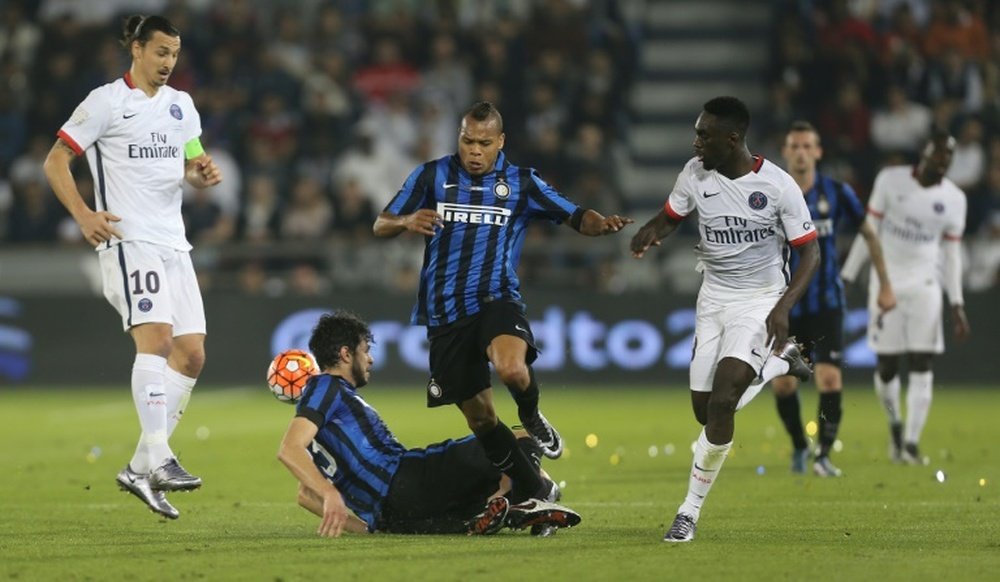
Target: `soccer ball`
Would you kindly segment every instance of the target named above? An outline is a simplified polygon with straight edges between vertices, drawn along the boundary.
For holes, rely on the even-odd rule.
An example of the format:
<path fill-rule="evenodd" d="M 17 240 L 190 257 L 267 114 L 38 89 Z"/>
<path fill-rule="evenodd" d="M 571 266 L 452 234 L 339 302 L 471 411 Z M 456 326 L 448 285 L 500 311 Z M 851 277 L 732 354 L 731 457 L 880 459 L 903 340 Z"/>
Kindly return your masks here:
<path fill-rule="evenodd" d="M 318 366 L 314 358 L 309 352 L 297 349 L 289 349 L 278 354 L 271 362 L 267 372 L 267 383 L 272 393 L 278 400 L 288 403 L 295 403 L 300 397 L 303 389 L 311 377 L 318 374 Z"/>

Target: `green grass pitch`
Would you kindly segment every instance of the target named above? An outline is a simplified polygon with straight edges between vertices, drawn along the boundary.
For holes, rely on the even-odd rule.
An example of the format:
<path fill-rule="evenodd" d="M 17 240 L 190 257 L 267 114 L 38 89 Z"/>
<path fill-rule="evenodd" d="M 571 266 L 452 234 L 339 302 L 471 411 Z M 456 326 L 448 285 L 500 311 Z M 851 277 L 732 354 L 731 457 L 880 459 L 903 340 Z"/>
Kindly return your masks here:
<path fill-rule="evenodd" d="M 938 386 L 923 445 L 932 462 L 926 467 L 894 466 L 887 461 L 887 425 L 869 386 L 847 390 L 841 452 L 834 457 L 846 476 L 827 480 L 788 473 L 789 443 L 775 414 L 771 394 L 765 393 L 737 416 L 736 444 L 703 511 L 695 542 L 669 545 L 660 540 L 686 490 L 691 444 L 698 433 L 684 388 L 543 386 L 542 408 L 563 433 L 568 449 L 563 459 L 545 464 L 557 481 L 565 481 L 564 502 L 583 514 L 582 525 L 544 540 L 510 530 L 493 537 L 375 535 L 322 539 L 314 535 L 318 521 L 294 505 L 295 482 L 274 456 L 293 407 L 275 401 L 264 389 L 199 389 L 171 443 L 186 467 L 205 478 L 203 490 L 170 496 L 183 515 L 176 521 L 161 520 L 115 486 L 113 478 L 130 456 L 138 428 L 128 389 L 0 391 L 0 580 L 518 580 L 648 580 L 665 578 L 720 580 L 792 579 L 833 580 L 994 579 L 1000 569 L 999 390 Z M 364 392 L 407 446 L 421 446 L 467 432 L 456 409 L 424 409 L 422 387 L 388 388 L 375 384 Z M 496 393 L 501 417 L 516 417 L 506 391 Z M 815 411 L 816 393 L 810 386 L 803 393 L 803 411 Z M 585 444 L 589 434 L 598 436 L 595 448 Z"/>

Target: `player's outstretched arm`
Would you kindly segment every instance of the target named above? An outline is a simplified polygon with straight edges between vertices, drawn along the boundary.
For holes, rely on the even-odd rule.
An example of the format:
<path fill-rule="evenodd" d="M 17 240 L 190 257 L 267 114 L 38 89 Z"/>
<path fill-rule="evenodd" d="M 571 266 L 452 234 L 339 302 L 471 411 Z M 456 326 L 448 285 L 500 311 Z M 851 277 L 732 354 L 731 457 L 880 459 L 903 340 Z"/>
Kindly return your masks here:
<path fill-rule="evenodd" d="M 318 431 L 317 426 L 305 418 L 297 417 L 292 420 L 279 448 L 278 458 L 296 478 L 301 485 L 315 493 L 322 500 L 321 509 L 321 523 L 317 533 L 322 536 L 339 537 L 348 522 L 349 512 L 339 491 L 321 475 L 306 449 Z"/>
<path fill-rule="evenodd" d="M 318 517 L 323 517 L 323 500 L 321 496 L 315 492 L 300 484 L 298 498 L 298 504 Z M 365 522 L 352 513 L 349 512 L 347 522 L 344 527 L 345 532 L 365 534 L 370 533 Z"/>
<path fill-rule="evenodd" d="M 385 238 L 391 238 L 408 231 L 427 236 L 433 236 L 438 228 L 440 228 L 443 222 L 442 217 L 434 210 L 425 208 L 408 215 L 398 215 L 385 211 L 379 214 L 373 226 L 373 232 L 376 237 Z"/>
<path fill-rule="evenodd" d="M 115 237 L 122 238 L 121 234 L 112 223 L 120 221 L 120 217 L 105 211 L 94 212 L 86 203 L 78 191 L 71 170 L 71 165 L 76 156 L 74 150 L 60 138 L 52 147 L 43 165 L 45 175 L 56 196 L 77 223 L 85 239 L 94 247 Z"/>
<path fill-rule="evenodd" d="M 860 232 L 867 246 L 872 264 L 879 280 L 879 291 L 877 299 L 877 304 L 882 312 L 888 312 L 896 306 L 896 299 L 889 279 L 882 248 L 879 238 L 873 226 L 869 221 L 865 220 L 861 223 Z"/>
<path fill-rule="evenodd" d="M 627 225 L 635 222 L 630 218 L 621 216 L 616 214 L 605 217 L 598 212 L 592 209 L 588 209 L 583 213 L 578 230 L 581 234 L 588 236 L 599 236 L 617 233 Z"/>
<path fill-rule="evenodd" d="M 815 238 L 796 248 L 799 253 L 800 260 L 787 289 L 767 317 L 766 324 L 768 335 L 767 342 L 774 340 L 772 347 L 776 353 L 780 351 L 788 337 L 789 329 L 789 314 L 791 309 L 798 301 L 804 293 L 818 268 L 820 260 L 820 252 L 818 243 Z"/>
<path fill-rule="evenodd" d="M 216 185 L 222 181 L 222 173 L 209 154 L 203 153 L 196 157 L 186 160 L 185 165 L 185 180 L 194 187 L 201 189 Z"/>
<path fill-rule="evenodd" d="M 650 247 L 655 246 L 659 246 L 661 241 L 675 231 L 680 222 L 670 217 L 665 211 L 661 211 L 640 228 L 638 232 L 633 237 L 630 243 L 630 250 L 635 258 L 641 258 Z"/>

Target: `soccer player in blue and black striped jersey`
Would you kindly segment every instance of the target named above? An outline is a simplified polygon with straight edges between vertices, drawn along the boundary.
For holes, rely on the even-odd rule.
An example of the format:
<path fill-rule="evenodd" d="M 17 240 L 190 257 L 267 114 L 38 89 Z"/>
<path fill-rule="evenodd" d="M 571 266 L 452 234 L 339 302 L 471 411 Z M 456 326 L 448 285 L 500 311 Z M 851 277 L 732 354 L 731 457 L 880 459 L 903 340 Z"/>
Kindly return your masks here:
<path fill-rule="evenodd" d="M 359 533 L 381 531 L 397 533 L 494 533 L 504 526 L 516 529 L 531 527 L 533 534 L 551 533 L 554 528 L 575 526 L 581 519 L 575 512 L 554 503 L 528 501 L 513 505 L 503 496 L 510 489 L 501 472 L 487 458 L 479 442 L 471 435 L 417 449 L 406 449 L 391 432 L 376 411 L 357 393 L 369 380 L 373 359 L 369 351 L 373 338 L 367 323 L 351 313 L 339 312 L 322 315 L 308 344 L 322 373 L 310 379 L 297 404 L 296 414 L 282 441 L 278 457 L 299 481 L 299 504 L 323 519 L 318 534 L 336 537 L 344 530 Z M 525 432 L 517 445 L 526 448 L 534 458 L 540 457 L 537 444 Z"/>
<path fill-rule="evenodd" d="M 815 128 L 807 121 L 794 122 L 786 136 L 782 152 L 789 173 L 801 188 L 818 234 L 821 262 L 818 270 L 804 295 L 791 311 L 790 332 L 799 342 L 813 346 L 811 358 L 815 364 L 814 375 L 819 393 L 818 430 L 819 446 L 813 464 L 813 471 L 821 477 L 838 476 L 842 473 L 829 459 L 831 448 L 836 440 L 842 415 L 842 379 L 843 321 L 846 304 L 835 237 L 844 226 L 859 229 L 869 249 L 880 283 L 879 306 L 884 312 L 895 307 L 895 298 L 888 277 L 879 239 L 873 228 L 864 220 L 865 210 L 850 186 L 819 173 L 816 166 L 822 155 L 820 138 Z M 796 379 L 790 376 L 774 378 L 773 384 L 778 412 L 793 442 L 792 472 L 805 473 L 809 455 L 808 445 L 801 421 Z M 793 270 L 797 268 L 798 254 L 792 252 L 791 261 Z"/>
<path fill-rule="evenodd" d="M 517 402 L 519 419 L 549 458 L 558 458 L 563 448 L 560 436 L 538 409 L 539 390 L 531 365 L 538 355 L 519 289 L 517 266 L 528 223 L 532 218 L 566 224 L 585 236 L 614 234 L 633 221 L 616 215 L 605 217 L 595 210 L 578 207 L 550 186 L 532 169 L 514 165 L 502 154 L 505 138 L 501 113 L 488 101 L 473 105 L 462 117 L 456 154 L 419 165 L 410 175 L 399 192 L 378 217 L 373 228 L 376 237 L 393 237 L 408 231 L 425 236 L 425 249 L 417 299 L 410 323 L 426 326 L 430 345 L 430 381 L 427 388 L 428 406 L 457 405 L 493 463 L 512 478 L 516 497 L 545 498 L 555 494 L 555 483 L 544 482 L 517 447 L 511 429 L 498 419 L 493 404 L 490 363 Z"/>

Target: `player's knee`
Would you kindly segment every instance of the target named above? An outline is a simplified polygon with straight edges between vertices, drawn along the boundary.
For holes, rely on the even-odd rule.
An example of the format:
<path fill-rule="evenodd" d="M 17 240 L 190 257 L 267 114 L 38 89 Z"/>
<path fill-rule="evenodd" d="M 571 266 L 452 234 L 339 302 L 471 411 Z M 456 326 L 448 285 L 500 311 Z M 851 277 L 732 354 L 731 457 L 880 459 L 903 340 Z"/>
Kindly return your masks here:
<path fill-rule="evenodd" d="M 899 372 L 899 364 L 897 358 L 890 358 L 880 357 L 878 360 L 876 369 L 881 381 L 888 382 L 897 376 Z"/>
<path fill-rule="evenodd" d="M 818 391 L 822 393 L 839 392 L 842 388 L 842 374 L 838 367 L 830 365 L 817 365 L 814 371 L 816 384 Z"/>
<path fill-rule="evenodd" d="M 478 436 L 488 433 L 494 429 L 498 425 L 498 420 L 495 414 L 491 412 L 490 414 L 485 414 L 472 416 L 466 415 L 466 418 L 468 426 L 473 433 Z"/>
<path fill-rule="evenodd" d="M 499 361 L 494 363 L 495 370 L 505 386 L 521 390 L 527 388 L 530 382 L 530 375 L 527 364 L 522 361 Z"/>
<path fill-rule="evenodd" d="M 773 391 L 776 397 L 786 397 L 792 395 L 797 389 L 797 383 L 792 377 L 777 377 L 772 382 Z"/>
<path fill-rule="evenodd" d="M 708 414 L 706 418 L 706 425 L 708 416 L 716 418 L 731 416 L 735 413 L 736 407 L 739 401 L 739 397 L 734 393 L 728 391 L 719 395 L 714 393 L 708 403 Z"/>
<path fill-rule="evenodd" d="M 180 372 L 185 375 L 192 378 L 197 378 L 200 374 L 204 366 L 206 359 L 206 355 L 203 348 L 188 350 L 179 353 L 175 351 L 172 355 L 176 360 Z"/>
<path fill-rule="evenodd" d="M 466 419 L 468 426 L 473 433 L 478 436 L 488 433 L 496 427 L 498 423 L 498 419 L 493 406 L 476 405 L 472 405 L 467 401 L 464 406 L 460 407 Z"/>
<path fill-rule="evenodd" d="M 931 370 L 932 354 L 924 354 L 910 354 L 908 360 L 910 372 L 927 372 Z"/>

